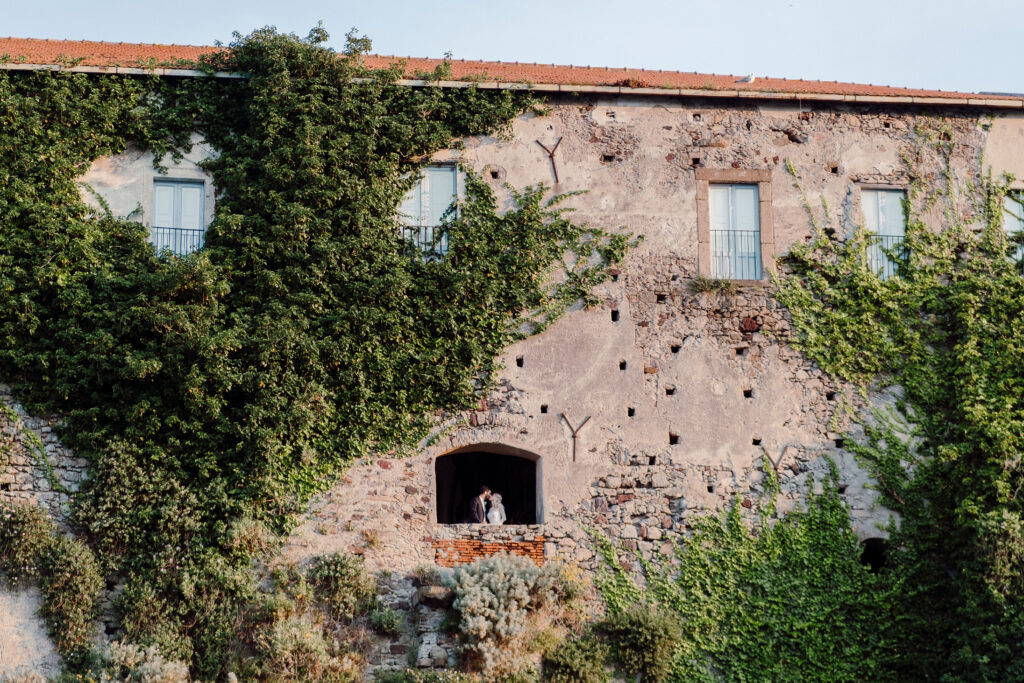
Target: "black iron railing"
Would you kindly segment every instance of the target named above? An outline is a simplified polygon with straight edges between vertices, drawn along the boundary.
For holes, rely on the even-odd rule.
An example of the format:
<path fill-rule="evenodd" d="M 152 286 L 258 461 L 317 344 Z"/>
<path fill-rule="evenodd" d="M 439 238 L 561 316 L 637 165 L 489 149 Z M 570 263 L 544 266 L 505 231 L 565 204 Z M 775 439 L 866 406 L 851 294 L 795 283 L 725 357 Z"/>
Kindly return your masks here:
<path fill-rule="evenodd" d="M 205 230 L 201 229 L 191 229 L 155 227 L 151 229 L 151 241 L 158 252 L 169 251 L 176 255 L 181 256 L 202 249 L 204 244 Z"/>
<path fill-rule="evenodd" d="M 448 233 L 442 226 L 402 226 L 401 231 L 402 239 L 414 245 L 425 259 L 438 259 L 446 255 L 448 251 Z"/>
<path fill-rule="evenodd" d="M 755 280 L 761 279 L 760 231 L 711 230 L 711 273 L 713 277 L 722 279 Z"/>
<path fill-rule="evenodd" d="M 884 280 L 898 274 L 899 263 L 905 263 L 909 257 L 909 252 L 902 244 L 905 236 L 899 235 L 872 235 L 872 242 L 868 247 L 867 257 L 870 268 Z"/>

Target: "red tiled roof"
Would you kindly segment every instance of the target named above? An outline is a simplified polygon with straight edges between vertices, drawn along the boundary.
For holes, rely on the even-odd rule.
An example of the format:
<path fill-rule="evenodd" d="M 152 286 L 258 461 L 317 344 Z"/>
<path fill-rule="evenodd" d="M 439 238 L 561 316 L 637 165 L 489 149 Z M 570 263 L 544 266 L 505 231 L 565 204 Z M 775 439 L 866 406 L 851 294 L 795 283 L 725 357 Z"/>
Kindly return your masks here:
<path fill-rule="evenodd" d="M 715 91 L 743 91 L 752 93 L 770 93 L 911 98 L 939 98 L 959 100 L 982 100 L 993 97 L 979 94 L 835 82 L 796 80 L 757 77 L 750 82 L 738 76 L 653 70 L 580 66 L 565 66 L 523 63 L 453 60 L 451 64 L 452 79 L 573 86 L 614 86 L 636 88 L 661 88 Z M 213 53 L 223 48 L 208 46 L 166 45 L 8 38 L 0 38 L 0 56 L 7 56 L 16 63 L 53 65 L 67 58 L 82 59 L 82 66 L 106 67 L 117 66 L 127 67 L 150 66 L 155 63 L 161 66 L 179 66 L 184 61 L 196 61 L 201 55 Z M 408 75 L 433 70 L 442 60 L 436 59 L 367 55 L 366 64 L 373 68 L 380 68 L 404 60 Z M 1000 95 L 997 100 L 1024 100 L 1024 97 Z"/>

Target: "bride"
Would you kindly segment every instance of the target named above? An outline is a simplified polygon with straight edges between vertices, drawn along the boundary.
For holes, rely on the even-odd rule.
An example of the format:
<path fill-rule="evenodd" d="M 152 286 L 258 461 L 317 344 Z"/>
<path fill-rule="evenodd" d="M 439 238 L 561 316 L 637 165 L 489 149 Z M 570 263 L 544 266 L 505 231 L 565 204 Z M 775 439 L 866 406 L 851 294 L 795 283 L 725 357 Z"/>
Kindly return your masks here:
<path fill-rule="evenodd" d="M 505 512 L 504 506 L 502 504 L 502 498 L 500 494 L 492 493 L 490 500 L 490 506 L 486 515 L 487 523 L 494 525 L 504 524 L 507 518 Z"/>

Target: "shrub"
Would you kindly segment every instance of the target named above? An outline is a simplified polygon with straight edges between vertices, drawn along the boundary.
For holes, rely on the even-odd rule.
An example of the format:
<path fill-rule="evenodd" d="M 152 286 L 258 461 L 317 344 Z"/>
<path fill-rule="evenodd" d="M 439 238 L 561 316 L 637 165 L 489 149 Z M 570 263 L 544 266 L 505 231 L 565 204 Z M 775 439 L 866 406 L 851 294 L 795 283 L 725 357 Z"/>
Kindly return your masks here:
<path fill-rule="evenodd" d="M 58 650 L 65 655 L 88 646 L 94 632 L 95 622 L 98 615 L 97 598 L 104 584 L 97 560 L 89 548 L 80 541 L 60 536 L 54 540 L 51 549 L 43 556 L 41 586 L 43 597 L 42 612 Z"/>
<path fill-rule="evenodd" d="M 608 653 L 608 647 L 591 635 L 579 637 L 571 637 L 545 652 L 543 659 L 543 668 L 544 680 L 553 683 L 605 683 L 609 679 L 605 666 Z"/>
<path fill-rule="evenodd" d="M 258 650 L 264 661 L 264 672 L 270 680 L 330 681 L 337 683 L 350 683 L 361 679 L 361 672 L 357 661 L 351 656 L 334 656 L 325 638 L 321 627 L 303 615 L 292 615 L 276 621 L 261 633 L 256 642 Z"/>
<path fill-rule="evenodd" d="M 96 654 L 97 660 L 85 676 L 76 676 L 66 675 L 57 681 L 70 683 L 80 681 L 96 681 L 103 683 L 186 683 L 191 680 L 187 664 L 180 661 L 165 659 L 155 646 L 144 648 L 136 644 L 114 641 Z"/>
<path fill-rule="evenodd" d="M 559 597 L 560 566 L 552 563 L 539 568 L 530 560 L 521 556 L 498 554 L 456 569 L 450 580 L 457 596 L 453 605 L 460 615 L 459 629 L 462 649 L 471 666 L 479 668 L 490 677 L 506 677 L 533 667 L 528 655 L 531 630 L 538 630 L 530 620 L 543 608 L 556 602 Z"/>
<path fill-rule="evenodd" d="M 612 613 L 600 625 L 600 630 L 606 634 L 611 644 L 614 658 L 629 675 L 641 674 L 645 680 L 657 683 L 666 679 L 672 671 L 676 652 L 682 641 L 681 627 L 675 617 L 659 611 L 652 605 L 639 604 L 626 610 Z"/>
<path fill-rule="evenodd" d="M 395 635 L 399 632 L 402 620 L 401 614 L 392 608 L 385 606 L 379 606 L 370 613 L 370 623 L 374 630 L 383 635 Z"/>
<path fill-rule="evenodd" d="M 8 581 L 13 584 L 23 580 L 40 578 L 40 565 L 43 556 L 53 541 L 56 526 L 43 508 L 31 505 L 0 505 L 0 569 L 6 573 Z"/>
<path fill-rule="evenodd" d="M 404 669 L 406 670 L 393 671 L 380 674 L 377 678 L 377 683 L 476 683 L 476 679 L 468 675 L 450 670 L 432 671 L 426 671 L 414 669 Z"/>
<path fill-rule="evenodd" d="M 314 559 L 307 574 L 307 578 L 314 587 L 318 597 L 325 602 L 336 618 L 349 618 L 365 611 L 377 593 L 377 583 L 375 578 L 364 571 L 361 560 L 346 553 L 335 553 Z"/>

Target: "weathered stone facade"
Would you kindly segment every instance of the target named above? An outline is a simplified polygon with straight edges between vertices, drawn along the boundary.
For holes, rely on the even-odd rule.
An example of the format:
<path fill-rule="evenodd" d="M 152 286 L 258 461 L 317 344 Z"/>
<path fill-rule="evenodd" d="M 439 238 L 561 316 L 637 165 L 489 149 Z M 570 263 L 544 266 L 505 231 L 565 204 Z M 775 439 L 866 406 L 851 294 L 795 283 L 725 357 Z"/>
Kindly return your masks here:
<path fill-rule="evenodd" d="M 644 235 L 644 241 L 628 255 L 613 281 L 599 287 L 600 306 L 573 310 L 547 331 L 507 349 L 500 381 L 474 412 L 440 416 L 436 433 L 409 459 L 368 458 L 356 463 L 332 490 L 315 500 L 284 548 L 284 559 L 300 562 L 341 549 L 363 555 L 369 568 L 391 571 L 385 602 L 409 614 L 402 639 L 380 643 L 376 667 L 445 666 L 452 662 L 454 643 L 438 629 L 444 608 L 429 601 L 410 575 L 418 565 L 459 563 L 504 548 L 536 559 L 561 558 L 593 571 L 599 563 L 589 531 L 593 529 L 646 556 L 667 555 L 695 517 L 718 512 L 735 502 L 751 515 L 759 513 L 766 463 L 780 475 L 779 515 L 801 502 L 814 481 L 821 482 L 833 461 L 859 538 L 883 536 L 891 513 L 878 506 L 869 478 L 843 447 L 843 438 L 859 438 L 848 409 L 864 399 L 830 378 L 790 345 L 791 321 L 772 296 L 776 260 L 811 233 L 806 209 L 785 164 L 790 163 L 816 207 L 819 195 L 833 208 L 839 229 L 849 234 L 861 223 L 860 190 L 867 186 L 904 187 L 908 178 L 903 157 L 916 151 L 916 129 L 927 116 L 943 116 L 956 143 L 952 171 L 963 181 L 975 175 L 987 143 L 994 138 L 1021 147 L 1022 117 L 1015 114 L 990 117 L 979 110 L 817 104 L 808 106 L 757 101 L 585 94 L 553 97 L 549 116 L 525 115 L 515 122 L 512 139 L 479 138 L 435 157 L 438 162 L 457 160 L 481 173 L 501 194 L 503 181 L 517 187 L 555 180 L 553 162 L 559 172 L 555 192 L 586 191 L 567 200 L 578 220 Z M 740 283 L 733 291 L 698 291 L 700 169 L 758 171 L 772 239 L 762 239 L 764 281 Z M 499 526 L 438 523 L 436 461 L 451 454 L 471 452 L 524 458 L 536 474 L 537 523 Z M 0 474 L 0 501 L 42 504 L 60 518 L 85 473 L 85 464 L 59 445 L 52 420 L 27 416 L 1 385 L 0 398 L 17 417 L 0 422 L 11 447 L 8 466 Z M 117 211 L 144 203 L 152 185 L 147 156 L 131 152 L 123 158 L 99 160 L 85 176 Z M 199 180 L 195 155 L 173 169 Z M 28 434 L 39 438 L 47 465 L 33 452 Z M 1017 158 L 1000 149 L 1006 171 Z M 561 140 L 553 160 L 538 142 L 550 149 Z M 504 481 L 489 485 L 502 493 Z"/>

